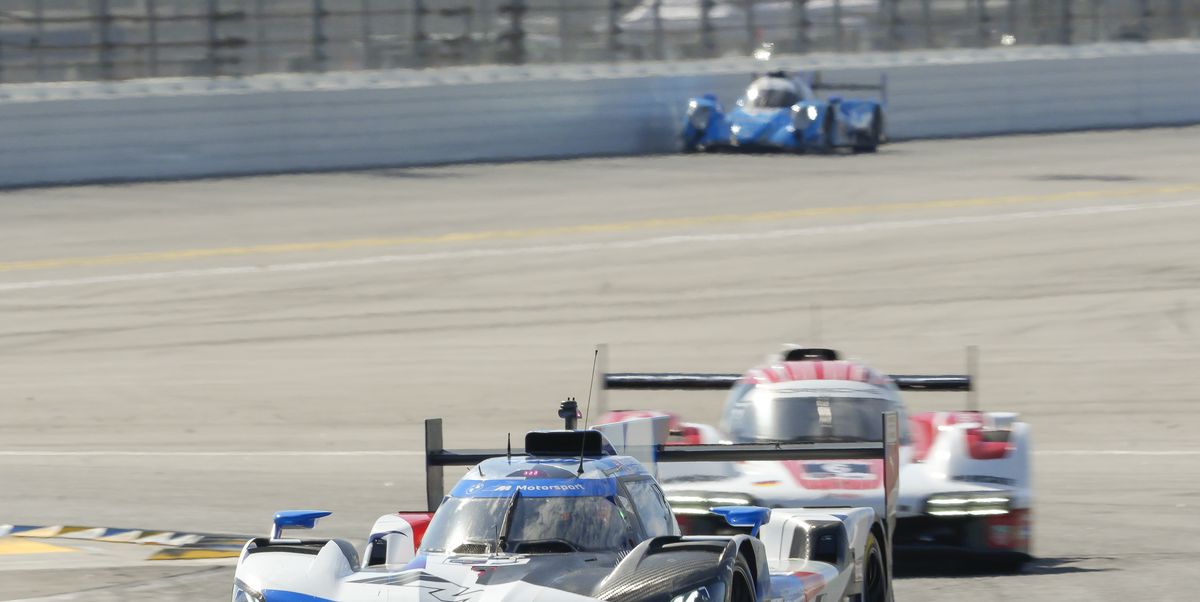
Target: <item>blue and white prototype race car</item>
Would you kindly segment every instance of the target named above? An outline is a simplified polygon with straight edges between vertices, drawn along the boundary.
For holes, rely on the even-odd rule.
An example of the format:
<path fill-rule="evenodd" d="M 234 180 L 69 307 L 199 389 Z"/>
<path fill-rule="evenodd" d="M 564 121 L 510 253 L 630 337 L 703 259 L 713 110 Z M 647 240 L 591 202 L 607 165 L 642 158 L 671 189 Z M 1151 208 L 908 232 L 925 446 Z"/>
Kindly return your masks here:
<path fill-rule="evenodd" d="M 818 74 L 809 81 L 782 71 L 773 71 L 754 79 L 732 112 L 726 113 L 715 95 L 710 94 L 690 99 L 682 133 L 682 144 L 685 152 L 722 149 L 765 150 L 780 150 L 802 152 L 831 152 L 840 148 L 849 148 L 856 152 L 874 152 L 885 140 L 886 80 L 881 78 L 880 85 L 822 83 Z M 815 90 L 878 90 L 880 100 L 845 99 L 838 96 L 818 97 Z"/>
<path fill-rule="evenodd" d="M 720 461 L 766 459 L 875 458 L 897 467 L 898 431 L 896 414 L 882 414 L 886 441 L 843 444 L 664 445 L 669 425 L 661 417 L 627 422 L 595 430 L 575 430 L 577 410 L 572 400 L 562 408 L 567 430 L 528 432 L 523 451 L 447 451 L 441 448 L 441 419 L 426 421 L 427 494 L 430 512 L 387 514 L 377 520 L 361 557 L 347 541 L 284 537 L 284 528 L 310 528 L 329 511 L 284 511 L 276 514 L 271 536 L 249 540 L 240 555 L 235 574 L 233 602 L 418 601 L 539 601 L 680 602 L 831 601 L 882 602 L 891 600 L 891 515 L 871 508 L 762 508 L 736 501 L 711 511 L 737 533 L 718 536 L 683 536 L 653 474 L 655 461 Z M 443 495 L 443 466 L 473 466 L 447 495 Z"/>

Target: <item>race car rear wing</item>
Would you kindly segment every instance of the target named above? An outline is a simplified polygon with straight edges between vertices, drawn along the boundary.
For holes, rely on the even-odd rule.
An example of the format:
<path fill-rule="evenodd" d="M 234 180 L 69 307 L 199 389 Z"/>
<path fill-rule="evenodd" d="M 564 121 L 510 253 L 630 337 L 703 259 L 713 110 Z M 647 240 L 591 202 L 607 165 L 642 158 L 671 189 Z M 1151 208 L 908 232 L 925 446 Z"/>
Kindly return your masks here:
<path fill-rule="evenodd" d="M 688 373 L 666 372 L 662 373 L 608 372 L 608 346 L 600 343 L 597 347 L 597 373 L 593 385 L 598 391 L 597 404 L 601 413 L 608 410 L 607 390 L 675 390 L 688 391 L 711 390 L 728 390 L 740 382 L 744 375 L 731 373 Z M 899 389 L 909 391 L 950 392 L 967 392 L 966 407 L 967 411 L 977 411 L 979 407 L 977 384 L 979 369 L 979 348 L 973 345 L 966 347 L 966 374 L 915 375 L 893 374 L 888 376 Z M 786 349 L 776 358 L 783 361 L 819 360 L 828 361 L 841 359 L 841 354 L 833 349 L 795 346 Z"/>
<path fill-rule="evenodd" d="M 810 88 L 814 91 L 830 90 L 843 91 L 875 91 L 879 92 L 880 100 L 883 105 L 887 105 L 887 78 L 886 74 L 880 74 L 879 84 L 872 84 L 845 82 L 829 82 L 822 79 L 822 75 L 820 71 L 814 73 L 809 84 Z"/>
<path fill-rule="evenodd" d="M 603 375 L 602 387 L 611 390 L 722 390 L 731 388 L 742 379 L 742 374 L 720 373 L 608 373 Z M 971 377 L 967 375 L 889 375 L 898 388 L 905 390 L 934 391 L 967 391 L 971 389 Z"/>
<path fill-rule="evenodd" d="M 823 443 L 704 444 L 694 445 L 667 445 L 667 417 L 659 416 L 597 426 L 593 430 L 602 432 L 606 441 L 618 454 L 633 456 L 654 471 L 654 464 L 661 462 L 713 462 L 882 459 L 884 463 L 884 506 L 889 535 L 893 526 L 899 478 L 899 430 L 898 415 L 894 412 L 883 412 L 881 416 L 884 440 L 879 442 Z M 489 458 L 525 454 L 521 449 L 469 450 L 449 450 L 444 447 L 441 418 L 425 420 L 426 497 L 429 511 L 434 513 L 445 497 L 444 466 L 473 466 Z"/>

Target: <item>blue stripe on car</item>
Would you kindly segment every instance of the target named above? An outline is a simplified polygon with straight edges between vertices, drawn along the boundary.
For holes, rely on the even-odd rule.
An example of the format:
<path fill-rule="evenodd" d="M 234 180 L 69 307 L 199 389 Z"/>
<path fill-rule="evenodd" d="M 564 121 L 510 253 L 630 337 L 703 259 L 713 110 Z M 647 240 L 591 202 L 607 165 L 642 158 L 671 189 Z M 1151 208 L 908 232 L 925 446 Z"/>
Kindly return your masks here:
<path fill-rule="evenodd" d="M 265 602 L 336 602 L 329 599 L 291 591 L 281 590 L 265 590 L 262 592 Z"/>

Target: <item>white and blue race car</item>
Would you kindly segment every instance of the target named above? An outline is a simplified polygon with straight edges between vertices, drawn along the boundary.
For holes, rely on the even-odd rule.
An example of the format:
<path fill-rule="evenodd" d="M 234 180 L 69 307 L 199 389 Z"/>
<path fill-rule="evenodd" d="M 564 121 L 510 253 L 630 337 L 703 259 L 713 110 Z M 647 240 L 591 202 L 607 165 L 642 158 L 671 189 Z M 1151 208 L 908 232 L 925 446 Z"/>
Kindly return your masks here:
<path fill-rule="evenodd" d="M 816 75 L 810 80 L 781 71 L 773 71 L 753 80 L 732 111 L 726 112 L 715 95 L 709 94 L 689 100 L 681 135 L 684 152 L 722 149 L 830 152 L 839 148 L 849 148 L 856 152 L 874 152 L 885 139 L 886 79 L 878 85 L 825 83 Z M 850 99 L 834 95 L 823 98 L 817 95 L 816 90 L 878 90 L 881 99 Z"/>
<path fill-rule="evenodd" d="M 671 602 L 836 601 L 881 602 L 892 600 L 890 559 L 891 515 L 872 508 L 765 508 L 736 503 L 711 509 L 737 533 L 719 536 L 683 536 L 653 472 L 654 462 L 845 458 L 883 459 L 886 466 L 898 466 L 898 423 L 894 413 L 881 416 L 890 438 L 884 442 L 845 444 L 664 446 L 668 426 L 663 418 L 625 422 L 598 430 L 575 430 L 575 402 L 566 402 L 567 430 L 528 432 L 523 451 L 447 451 L 441 448 L 441 420 L 426 421 L 428 512 L 387 514 L 377 520 L 362 555 L 347 541 L 285 537 L 284 529 L 311 528 L 326 511 L 284 511 L 276 514 L 271 536 L 248 541 L 237 563 L 233 602 L 416 601 L 548 601 Z M 442 466 L 473 466 L 447 495 L 443 495 Z M 890 473 L 893 492 L 898 472 Z"/>

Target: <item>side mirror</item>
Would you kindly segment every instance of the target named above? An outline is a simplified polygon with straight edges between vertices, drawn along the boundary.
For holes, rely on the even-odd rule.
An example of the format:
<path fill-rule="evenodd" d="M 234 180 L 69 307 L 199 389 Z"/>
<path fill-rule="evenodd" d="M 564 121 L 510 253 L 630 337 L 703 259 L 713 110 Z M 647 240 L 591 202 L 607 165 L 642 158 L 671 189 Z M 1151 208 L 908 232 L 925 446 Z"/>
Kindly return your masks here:
<path fill-rule="evenodd" d="M 297 528 L 310 529 L 314 528 L 319 519 L 331 515 L 332 511 L 294 510 L 292 511 L 280 511 L 275 514 L 272 527 L 270 539 L 275 540 L 280 539 L 284 528 Z"/>
<path fill-rule="evenodd" d="M 757 537 L 761 525 L 769 521 L 771 510 L 765 507 L 753 506 L 723 506 L 710 508 L 710 512 L 723 517 L 730 526 L 742 528 L 751 527 L 751 535 Z"/>

